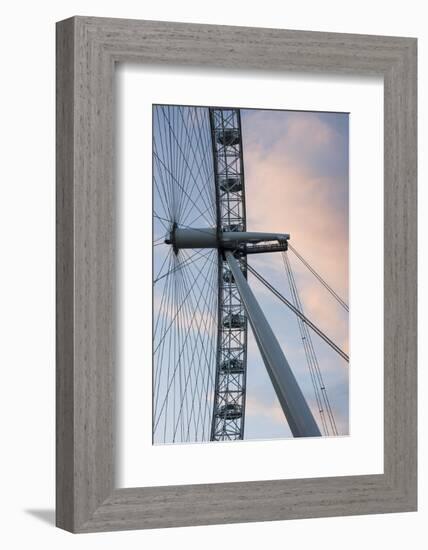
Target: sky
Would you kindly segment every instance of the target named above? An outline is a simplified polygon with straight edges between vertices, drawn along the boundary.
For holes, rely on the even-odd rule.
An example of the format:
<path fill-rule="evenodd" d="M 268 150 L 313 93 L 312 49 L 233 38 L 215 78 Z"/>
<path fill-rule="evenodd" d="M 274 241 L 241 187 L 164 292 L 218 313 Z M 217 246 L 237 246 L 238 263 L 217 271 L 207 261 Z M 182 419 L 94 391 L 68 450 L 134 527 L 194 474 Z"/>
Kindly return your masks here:
<path fill-rule="evenodd" d="M 247 229 L 257 231 L 276 231 L 290 234 L 290 242 L 295 248 L 348 304 L 348 115 L 341 113 L 241 110 L 242 132 L 246 191 Z M 266 439 L 291 435 L 251 333 L 248 346 L 247 397 L 245 437 Z M 295 316 L 253 277 L 249 274 L 249 281 L 273 329 L 316 418 L 318 414 Z M 305 314 L 342 349 L 348 353 L 348 316 L 296 257 L 288 252 L 292 265 Z M 348 434 L 348 365 L 317 336 L 313 334 L 313 341 L 337 425 L 340 434 Z M 281 258 L 274 254 L 249 257 L 249 263 L 286 296 L 290 295 Z"/>
<path fill-rule="evenodd" d="M 293 246 L 348 304 L 348 114 L 339 113 L 251 110 L 241 109 L 242 141 L 245 177 L 247 230 L 288 233 Z M 154 288 L 155 312 L 159 309 L 164 319 L 158 326 L 169 327 L 172 320 L 179 319 L 178 328 L 169 330 L 167 339 L 161 346 L 161 329 L 155 336 L 155 386 L 157 365 L 163 367 L 157 381 L 155 414 L 170 415 L 164 425 L 176 425 L 177 439 L 186 435 L 186 425 L 195 421 L 193 404 L 205 395 L 207 408 L 212 404 L 209 378 L 201 367 L 208 348 L 211 363 L 215 354 L 215 324 L 206 324 L 216 307 L 210 296 L 215 294 L 216 251 L 175 272 L 179 281 L 169 286 L 168 278 L 161 279 Z M 178 109 L 166 106 L 154 110 L 154 178 L 155 186 L 154 251 L 154 274 L 162 275 L 190 258 L 192 251 L 180 251 L 176 257 L 168 245 L 163 244 L 163 237 L 171 224 L 166 218 L 196 227 L 212 227 L 215 222 L 215 198 L 209 190 L 212 186 L 212 161 L 207 110 Z M 292 437 L 249 326 L 248 335 L 247 381 L 244 439 L 265 439 Z M 318 423 L 319 416 L 296 316 L 249 273 L 248 280 L 277 338 Z M 305 315 L 348 354 L 348 315 L 300 261 L 289 251 L 289 256 Z M 348 407 L 349 399 L 348 364 L 313 332 L 312 339 L 339 434 L 348 435 Z M 291 297 L 281 253 L 250 255 L 247 261 L 287 298 Z M 191 386 L 192 378 L 203 380 L 195 393 L 187 392 L 184 406 L 180 406 L 174 395 Z M 171 428 L 163 429 L 161 418 L 154 441 L 172 438 Z M 183 308 L 179 305 L 180 297 L 188 296 L 189 305 Z M 215 282 L 205 281 L 200 272 L 209 273 Z M 202 293 L 208 299 L 197 303 L 196 296 Z M 170 351 L 175 347 L 182 350 L 184 341 L 184 355 Z M 185 198 L 181 203 L 174 198 L 174 193 Z M 172 140 L 169 130 L 175 128 Z M 209 414 L 203 417 L 209 422 Z"/>

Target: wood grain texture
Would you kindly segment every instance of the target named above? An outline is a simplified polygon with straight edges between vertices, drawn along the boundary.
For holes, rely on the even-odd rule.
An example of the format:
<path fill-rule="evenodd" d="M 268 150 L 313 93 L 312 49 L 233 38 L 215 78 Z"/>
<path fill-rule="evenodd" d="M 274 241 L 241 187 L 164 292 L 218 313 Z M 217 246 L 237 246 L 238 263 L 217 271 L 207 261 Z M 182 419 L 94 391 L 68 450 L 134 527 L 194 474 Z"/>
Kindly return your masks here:
<path fill-rule="evenodd" d="M 408 38 L 341 34 L 96 18 L 76 17 L 57 24 L 57 525 L 72 532 L 83 532 L 286 519 L 295 518 L 410 511 L 417 509 L 416 403 L 416 39 Z M 383 76 L 385 93 L 385 306 L 384 475 L 124 489 L 114 489 L 115 426 L 114 419 L 115 313 L 115 208 L 113 105 L 114 63 L 125 61 L 252 71 L 277 72 L 292 71 Z"/>
<path fill-rule="evenodd" d="M 73 204 L 74 200 L 74 172 L 73 168 L 74 154 L 74 24 L 70 23 L 58 26 L 56 46 L 57 63 L 56 84 L 57 101 L 56 118 L 56 292 L 56 477 L 56 514 L 57 526 L 72 530 L 74 523 L 74 438 L 73 434 L 74 400 L 74 352 L 73 348 L 74 320 L 73 304 L 74 288 L 73 274 L 74 258 L 73 230 L 74 222 Z"/>

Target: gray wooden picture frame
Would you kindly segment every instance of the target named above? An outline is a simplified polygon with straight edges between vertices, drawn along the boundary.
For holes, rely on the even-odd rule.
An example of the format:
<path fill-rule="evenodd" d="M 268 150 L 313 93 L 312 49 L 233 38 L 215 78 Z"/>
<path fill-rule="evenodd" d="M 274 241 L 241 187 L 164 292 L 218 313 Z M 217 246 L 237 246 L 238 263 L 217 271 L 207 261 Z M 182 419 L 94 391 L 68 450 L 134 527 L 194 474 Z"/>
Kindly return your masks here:
<path fill-rule="evenodd" d="M 359 35 L 82 17 L 74 17 L 57 23 L 57 424 L 57 526 L 73 532 L 86 532 L 362 514 L 414 511 L 417 506 L 416 268 L 417 264 L 416 217 L 417 113 L 416 38 Z M 116 62 L 197 66 L 279 72 L 290 71 L 383 76 L 384 82 L 384 337 L 384 473 L 376 475 L 118 489 L 114 485 L 115 451 L 115 345 L 115 193 L 114 170 L 114 71 Z"/>

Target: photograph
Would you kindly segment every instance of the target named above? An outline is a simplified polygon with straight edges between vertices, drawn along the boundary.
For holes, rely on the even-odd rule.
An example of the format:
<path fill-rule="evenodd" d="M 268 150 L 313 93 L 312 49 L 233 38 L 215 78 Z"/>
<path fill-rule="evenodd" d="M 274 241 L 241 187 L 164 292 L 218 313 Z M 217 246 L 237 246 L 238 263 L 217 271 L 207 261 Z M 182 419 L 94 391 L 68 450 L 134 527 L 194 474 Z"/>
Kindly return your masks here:
<path fill-rule="evenodd" d="M 264 2 L 136 1 L 34 2 L 25 0 L 3 4 L 2 175 L 1 363 L 3 367 L 1 472 L 2 483 L 0 547 L 9 550 L 202 550 L 265 550 L 366 549 L 417 550 L 427 547 L 428 477 L 422 469 L 428 458 L 424 426 L 428 426 L 426 350 L 423 334 L 428 333 L 427 293 L 418 281 L 428 280 L 424 206 L 428 206 L 427 180 L 428 109 L 417 106 L 428 94 L 428 27 L 423 3 L 359 2 Z"/>
<path fill-rule="evenodd" d="M 153 136 L 152 166 L 153 180 L 153 350 L 152 428 L 153 445 L 305 437 L 349 436 L 349 113 L 253 109 L 227 106 L 156 105 L 152 106 Z"/>

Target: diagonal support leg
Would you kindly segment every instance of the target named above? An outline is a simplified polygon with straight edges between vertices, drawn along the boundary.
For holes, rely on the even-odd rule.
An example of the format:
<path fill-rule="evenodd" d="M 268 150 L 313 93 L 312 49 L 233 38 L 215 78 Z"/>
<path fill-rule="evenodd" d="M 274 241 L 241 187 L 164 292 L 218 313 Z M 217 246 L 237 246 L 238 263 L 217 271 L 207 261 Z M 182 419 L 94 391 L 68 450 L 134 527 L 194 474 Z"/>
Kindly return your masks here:
<path fill-rule="evenodd" d="M 321 436 L 318 426 L 300 389 L 285 356 L 261 308 L 241 271 L 238 262 L 231 251 L 226 251 L 225 255 L 234 278 L 250 322 L 257 344 L 276 393 L 286 418 L 294 437 L 300 437 Z"/>

